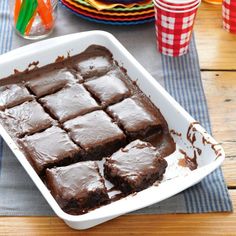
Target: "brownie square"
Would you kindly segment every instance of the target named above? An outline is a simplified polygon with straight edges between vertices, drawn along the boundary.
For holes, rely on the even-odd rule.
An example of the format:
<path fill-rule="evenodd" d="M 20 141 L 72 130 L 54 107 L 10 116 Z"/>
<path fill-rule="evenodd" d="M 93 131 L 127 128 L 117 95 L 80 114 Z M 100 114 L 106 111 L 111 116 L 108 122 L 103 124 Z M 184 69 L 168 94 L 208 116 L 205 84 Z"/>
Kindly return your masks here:
<path fill-rule="evenodd" d="M 51 126 L 53 122 L 53 120 L 43 109 L 36 101 L 31 101 L 33 102 L 26 102 L 18 106 L 8 109 L 7 108 L 4 112 L 0 112 L 0 121 L 8 130 L 12 135 L 18 137 L 22 137 L 27 134 L 29 135 L 43 130 Z"/>
<path fill-rule="evenodd" d="M 27 81 L 26 85 L 37 97 L 41 97 L 46 95 L 51 94 L 59 90 L 64 87 L 67 83 L 72 83 L 76 81 L 74 75 L 69 71 L 65 69 L 60 69 L 62 70 L 55 70 L 50 72 L 44 73 L 32 79 L 28 82 Z"/>
<path fill-rule="evenodd" d="M 87 162 L 82 162 L 74 164 L 64 167 L 59 167 L 51 169 L 46 169 L 46 181 L 49 189 L 56 200 L 62 209 L 66 212 L 70 214 L 81 214 L 85 213 L 90 209 L 92 209 L 106 203 L 108 203 L 109 199 L 106 188 L 104 184 L 104 180 L 99 172 L 98 166 L 96 162 L 89 161 Z"/>
<path fill-rule="evenodd" d="M 81 76 L 85 79 L 95 76 L 99 76 L 103 75 L 109 71 L 112 67 L 113 66 L 113 62 L 112 58 L 106 55 L 96 55 L 98 56 L 93 56 L 86 58 L 78 63 L 76 66 L 76 68 Z"/>
<path fill-rule="evenodd" d="M 104 165 L 104 176 L 119 189 L 124 193 L 127 194 L 140 191 L 152 185 L 155 181 L 160 180 L 163 178 L 167 164 L 166 160 L 161 157 L 156 148 L 149 143 L 138 140 L 135 140 L 128 145 L 124 148 L 119 150 L 110 157 L 106 158 Z"/>
<path fill-rule="evenodd" d="M 64 123 L 64 128 L 68 131 L 70 136 L 72 140 L 83 148 L 85 152 L 85 160 L 93 160 L 102 159 L 102 157 L 109 155 L 118 149 L 125 144 L 125 136 L 121 129 L 114 123 L 112 121 L 110 117 L 103 111 L 95 111 L 82 116 L 80 116 Z"/>
<path fill-rule="evenodd" d="M 118 125 L 123 128 L 130 139 L 133 140 L 138 138 L 142 139 L 147 137 L 151 135 L 162 131 L 162 121 L 160 112 L 151 104 L 142 97 L 132 97 L 126 99 L 121 102 L 114 105 L 108 107 L 107 112 L 113 117 L 115 121 L 117 121 Z"/>
<path fill-rule="evenodd" d="M 124 81 L 125 77 L 121 72 L 117 70 L 113 70 L 105 75 L 93 80 L 88 81 L 84 84 L 87 89 L 93 94 L 96 99 L 98 99 L 103 106 L 106 106 L 119 102 L 130 95 L 130 92 L 126 85 Z"/>
<path fill-rule="evenodd" d="M 4 110 L 4 109 L 13 107 L 21 104 L 27 101 L 29 101 L 33 100 L 33 96 L 31 95 L 25 87 L 18 85 L 14 84 L 12 85 L 8 85 L 1 87 L 0 88 L 0 110 Z"/>
<path fill-rule="evenodd" d="M 79 157 L 80 148 L 72 142 L 66 132 L 60 128 L 55 126 L 51 126 L 53 127 L 47 129 L 43 132 L 34 134 L 35 135 L 27 136 L 19 141 L 23 148 L 30 162 L 38 174 L 42 175 L 42 174 L 46 168 L 55 166 L 56 165 L 61 165 L 71 163 L 73 162 L 75 158 Z"/>
<path fill-rule="evenodd" d="M 89 92 L 80 84 L 76 84 L 70 85 L 69 84 L 61 90 L 56 93 L 47 96 L 39 100 L 47 110 L 48 110 L 50 114 L 61 122 L 71 119 L 79 115 L 82 115 L 89 112 L 99 109 L 100 107 L 97 103 L 91 96 Z"/>

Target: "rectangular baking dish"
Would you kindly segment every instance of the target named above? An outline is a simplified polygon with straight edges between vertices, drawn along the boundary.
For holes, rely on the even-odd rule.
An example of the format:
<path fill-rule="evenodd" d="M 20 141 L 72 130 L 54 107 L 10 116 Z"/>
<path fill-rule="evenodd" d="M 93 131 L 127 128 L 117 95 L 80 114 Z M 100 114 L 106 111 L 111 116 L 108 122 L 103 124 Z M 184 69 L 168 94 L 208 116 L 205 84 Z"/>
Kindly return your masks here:
<path fill-rule="evenodd" d="M 115 59 L 120 65 L 125 67 L 130 78 L 136 81 L 140 88 L 160 110 L 164 116 L 172 133 L 177 148 L 175 152 L 166 158 L 168 162 L 168 167 L 166 173 L 162 182 L 138 193 L 119 200 L 110 204 L 91 211 L 83 215 L 76 216 L 65 213 L 59 206 L 20 150 L 4 128 L 0 124 L 0 134 L 3 138 L 47 201 L 58 217 L 64 220 L 66 224 L 75 229 L 86 229 L 126 213 L 154 204 L 170 197 L 180 192 L 197 183 L 221 165 L 225 157 L 223 148 L 183 109 L 165 90 L 132 56 L 121 44 L 116 38 L 107 32 L 99 31 L 92 31 L 81 33 L 73 34 L 46 40 L 22 47 L 0 56 L 0 79 L 8 76 L 14 73 L 14 70 L 23 71 L 33 62 L 39 61 L 38 68 L 54 62 L 60 56 L 72 56 L 81 53 L 90 45 L 95 44 L 103 46 L 111 51 Z M 190 172 L 189 168 L 179 165 L 179 159 L 183 159 L 183 153 L 185 153 L 190 157 L 197 157 L 198 168 Z"/>

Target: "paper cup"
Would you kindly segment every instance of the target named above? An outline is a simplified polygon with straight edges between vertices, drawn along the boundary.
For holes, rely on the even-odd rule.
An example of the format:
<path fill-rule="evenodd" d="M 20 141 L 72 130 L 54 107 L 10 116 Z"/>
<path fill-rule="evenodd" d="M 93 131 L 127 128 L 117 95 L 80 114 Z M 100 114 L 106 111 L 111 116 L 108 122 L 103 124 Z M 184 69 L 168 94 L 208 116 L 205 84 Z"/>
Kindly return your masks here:
<path fill-rule="evenodd" d="M 228 2 L 224 0 L 223 0 L 222 5 L 223 6 L 230 11 L 235 12 L 236 10 L 236 2 Z"/>
<path fill-rule="evenodd" d="M 192 33 L 193 27 L 198 6 L 199 6 L 200 2 L 196 3 L 193 7 L 187 7 L 180 10 L 175 10 L 164 7 L 157 2 L 161 0 L 154 0 L 155 14 L 156 37 L 158 49 L 162 54 L 175 57 L 176 56 L 182 56 L 188 52 L 189 45 Z"/>
<path fill-rule="evenodd" d="M 231 27 L 236 27 L 236 18 L 232 18 L 228 19 L 224 19 L 225 22 L 229 24 L 230 24 Z"/>
<path fill-rule="evenodd" d="M 165 7 L 160 5 L 158 2 L 158 0 L 153 0 L 154 6 L 158 6 L 161 10 L 172 13 L 177 13 L 175 14 L 182 13 L 187 13 L 196 9 L 200 5 L 201 1 L 197 1 L 197 4 L 192 7 L 184 7 L 183 9 L 179 10 L 169 9 Z"/>
<path fill-rule="evenodd" d="M 200 3 L 198 2 L 194 4 L 194 5 L 189 7 L 189 8 L 184 7 L 183 9 L 182 7 L 180 8 L 168 7 L 163 5 L 159 2 L 156 3 L 161 7 L 165 8 L 167 10 L 174 10 L 175 12 L 179 12 L 180 10 L 180 12 L 184 11 L 188 11 L 187 10 L 192 8 L 198 5 Z"/>
<path fill-rule="evenodd" d="M 226 31 L 231 33 L 236 34 L 236 1 L 228 0 L 223 0 L 222 7 L 223 26 L 223 30 L 224 28 Z"/>
<path fill-rule="evenodd" d="M 175 1 L 171 0 L 160 0 L 169 5 L 187 5 L 192 3 L 196 0 L 173 0 Z"/>
<path fill-rule="evenodd" d="M 167 9 L 171 10 L 180 11 L 178 10 L 182 11 L 180 10 L 186 10 L 190 8 L 194 7 L 201 1 L 199 0 L 195 1 L 188 5 L 169 5 L 164 2 L 161 0 L 155 0 L 156 3 L 161 6 Z"/>
<path fill-rule="evenodd" d="M 235 27 L 233 28 L 228 27 L 226 23 L 225 25 L 223 22 L 223 26 L 224 30 L 230 33 L 236 34 L 236 28 Z"/>
<path fill-rule="evenodd" d="M 182 7 L 186 7 L 192 5 L 197 1 L 195 0 L 190 2 L 186 4 L 174 3 L 169 3 L 163 0 L 158 0 L 164 4 L 168 5 L 170 7 L 176 7 L 177 6 Z"/>
<path fill-rule="evenodd" d="M 223 5 L 222 6 L 222 14 L 223 18 L 229 19 L 232 18 L 236 18 L 236 9 L 235 11 L 228 8 Z"/>
<path fill-rule="evenodd" d="M 176 34 L 175 37 L 169 36 L 172 35 L 164 32 L 160 32 L 159 30 L 156 31 L 156 35 L 161 41 L 162 39 L 162 43 L 166 43 L 170 45 L 173 45 L 177 43 L 181 45 L 184 45 L 188 43 L 191 37 L 191 32 L 184 34 L 178 35 L 178 38 Z"/>
<path fill-rule="evenodd" d="M 222 4 L 222 12 L 223 12 L 228 15 L 235 16 L 236 14 L 236 7 L 234 7 L 224 4 Z"/>
<path fill-rule="evenodd" d="M 158 47 L 158 51 L 162 54 L 168 56 L 174 57 L 178 57 L 186 54 L 187 52 L 188 54 L 189 46 L 189 45 L 184 48 L 183 47 L 178 50 L 174 50 L 171 48 L 167 48 L 163 46 L 163 48 L 160 44 Z"/>

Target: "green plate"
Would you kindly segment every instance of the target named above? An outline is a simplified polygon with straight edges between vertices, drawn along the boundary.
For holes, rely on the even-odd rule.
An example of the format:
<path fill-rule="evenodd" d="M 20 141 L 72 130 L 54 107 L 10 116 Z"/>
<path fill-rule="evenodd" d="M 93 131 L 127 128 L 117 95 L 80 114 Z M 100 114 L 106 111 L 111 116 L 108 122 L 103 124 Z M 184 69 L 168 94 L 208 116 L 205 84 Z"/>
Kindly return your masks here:
<path fill-rule="evenodd" d="M 113 8 L 109 9 L 106 10 L 108 11 L 125 12 L 138 11 L 147 9 L 152 8 L 154 7 L 154 4 L 152 3 L 149 4 L 141 6 L 135 6 L 130 8 L 118 7 Z M 73 1 L 78 3 L 79 4 L 89 7 L 96 9 L 96 8 L 91 5 L 87 2 L 83 0 L 73 0 Z M 106 11 L 105 9 L 104 11 Z"/>

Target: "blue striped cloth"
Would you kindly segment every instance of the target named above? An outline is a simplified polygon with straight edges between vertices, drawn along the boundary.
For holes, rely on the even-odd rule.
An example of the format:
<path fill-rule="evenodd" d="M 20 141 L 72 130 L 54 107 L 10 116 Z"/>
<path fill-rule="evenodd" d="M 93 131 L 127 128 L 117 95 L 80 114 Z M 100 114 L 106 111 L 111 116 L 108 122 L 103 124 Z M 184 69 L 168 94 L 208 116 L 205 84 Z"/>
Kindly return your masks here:
<path fill-rule="evenodd" d="M 6 0 L 1 0 L 0 5 L 0 54 L 1 54 L 5 53 L 11 49 L 12 45 L 12 39 L 13 31 L 11 25 L 11 21 L 10 23 L 9 16 L 8 1 Z M 2 153 L 3 141 L 0 137 L 0 174 L 1 172 L 1 165 Z"/>
<path fill-rule="evenodd" d="M 191 43 L 190 48 L 190 53 L 183 57 L 177 58 L 173 58 L 165 56 L 162 56 L 165 86 L 167 90 L 190 114 L 203 125 L 208 132 L 211 133 L 211 128 L 207 105 L 202 83 L 197 52 L 195 43 Z M 192 213 L 216 211 L 232 211 L 232 205 L 224 179 L 221 168 L 219 168 L 203 180 L 198 184 L 183 192 L 186 204 L 187 212 Z"/>
<path fill-rule="evenodd" d="M 197 52 L 193 38 L 189 54 L 178 58 L 174 58 L 158 55 L 152 45 L 148 48 L 146 44 L 151 37 L 155 38 L 154 26 L 140 26 L 132 31 L 128 28 L 111 28 L 105 26 L 95 25 L 85 22 L 77 21 L 77 19 L 61 9 L 59 13 L 63 14 L 61 25 L 78 24 L 78 28 L 63 27 L 63 32 L 59 30 L 53 35 L 76 32 L 79 29 L 104 29 L 112 33 L 121 40 L 136 57 L 165 87 L 174 98 L 194 117 L 201 122 L 210 133 L 211 129 L 206 101 L 202 84 Z M 7 147 L 0 137 L 0 215 L 53 215 L 53 213 L 45 201 Z M 154 213 L 195 213 L 225 211 L 232 211 L 232 205 L 224 179 L 220 168 L 214 172 L 198 184 L 171 198 L 136 212 L 133 214 Z M 7 0 L 0 0 L 0 54 L 4 53 L 8 51 L 12 48 L 13 35 L 7 3 Z M 16 38 L 14 47 L 29 43 Z M 147 33 L 147 42 L 143 42 L 143 37 L 141 33 Z M 150 59 L 147 64 L 146 57 Z M 124 37 L 124 30 L 127 30 Z M 145 57 L 142 56 L 145 50 Z M 151 60 L 153 56 L 156 60 Z M 162 63 L 162 67 L 157 66 Z M 142 47 L 142 51 L 138 50 Z"/>

